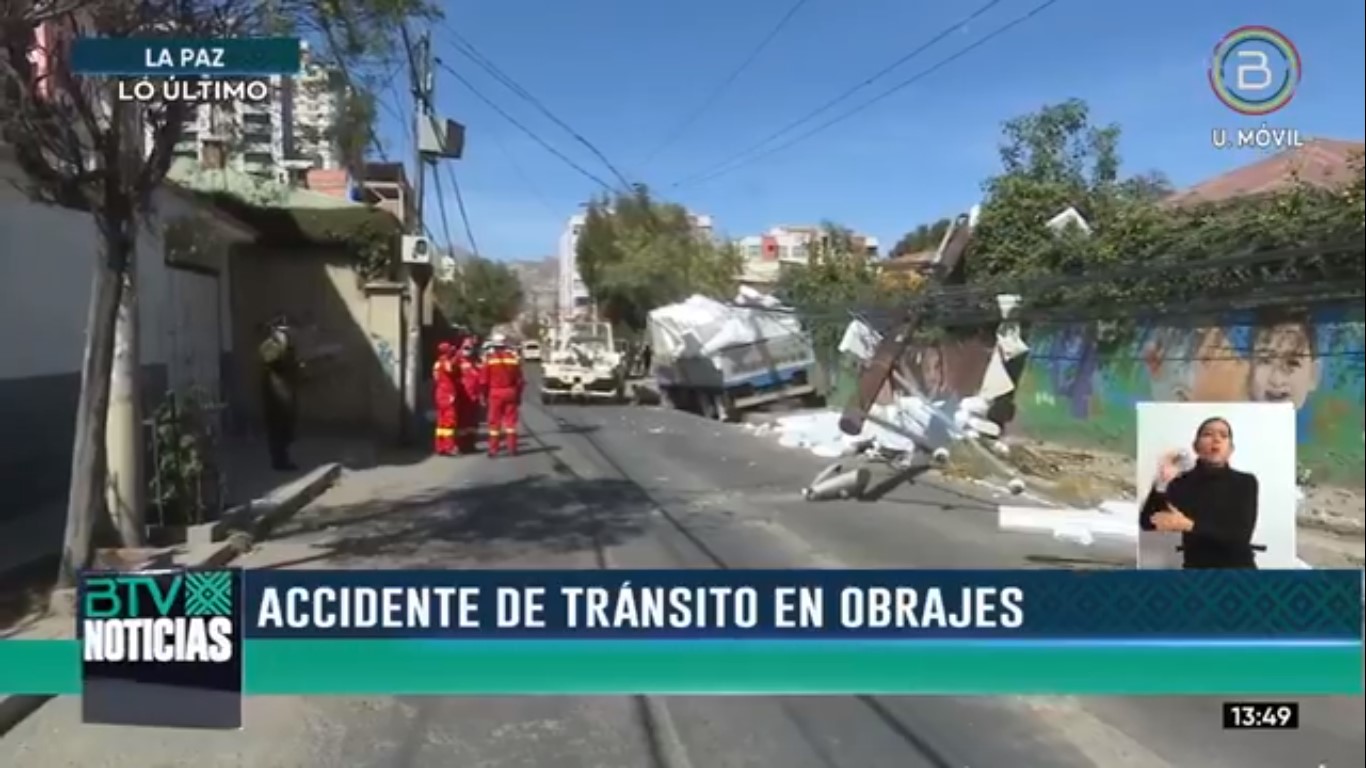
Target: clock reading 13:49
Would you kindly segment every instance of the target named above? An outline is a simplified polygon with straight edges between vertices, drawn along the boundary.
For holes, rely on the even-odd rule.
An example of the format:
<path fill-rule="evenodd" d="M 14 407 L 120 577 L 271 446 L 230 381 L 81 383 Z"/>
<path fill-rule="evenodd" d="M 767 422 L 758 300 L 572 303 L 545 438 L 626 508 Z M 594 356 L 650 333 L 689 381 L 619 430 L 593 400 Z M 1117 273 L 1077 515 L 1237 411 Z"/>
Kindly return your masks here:
<path fill-rule="evenodd" d="M 1234 730 L 1293 730 L 1299 728 L 1299 702 L 1223 702 L 1222 707 L 1223 728 Z"/>

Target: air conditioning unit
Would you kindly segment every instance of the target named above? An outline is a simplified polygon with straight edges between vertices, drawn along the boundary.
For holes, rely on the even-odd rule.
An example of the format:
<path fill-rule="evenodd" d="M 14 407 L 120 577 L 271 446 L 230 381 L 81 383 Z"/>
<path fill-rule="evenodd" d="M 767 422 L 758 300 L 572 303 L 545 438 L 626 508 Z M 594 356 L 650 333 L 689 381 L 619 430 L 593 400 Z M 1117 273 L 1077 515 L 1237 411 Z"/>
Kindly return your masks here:
<path fill-rule="evenodd" d="M 426 237 L 414 235 L 404 235 L 402 241 L 402 261 L 406 264 L 431 265 L 432 261 L 432 245 Z"/>

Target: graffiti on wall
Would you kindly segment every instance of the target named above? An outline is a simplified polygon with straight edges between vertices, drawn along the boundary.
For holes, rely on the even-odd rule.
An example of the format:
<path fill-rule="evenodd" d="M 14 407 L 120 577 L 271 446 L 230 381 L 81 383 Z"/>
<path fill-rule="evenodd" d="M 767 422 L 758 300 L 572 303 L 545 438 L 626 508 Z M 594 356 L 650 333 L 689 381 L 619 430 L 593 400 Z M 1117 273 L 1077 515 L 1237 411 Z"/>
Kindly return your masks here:
<path fill-rule="evenodd" d="M 1028 339 L 1032 351 L 1019 390 L 1016 432 L 1051 441 L 1092 445 L 1131 452 L 1136 444 L 1135 403 L 1148 401 L 1233 402 L 1293 402 L 1297 408 L 1298 463 L 1312 470 L 1316 480 L 1358 486 L 1362 485 L 1365 434 L 1363 430 L 1363 320 L 1361 307 L 1319 309 L 1299 315 L 1266 316 L 1234 315 L 1207 327 L 1155 327 L 1117 339 L 1108 339 L 1104 328 L 1093 325 L 1035 329 Z"/>
<path fill-rule="evenodd" d="M 387 379 L 397 384 L 400 380 L 400 373 L 398 355 L 393 345 L 387 340 L 377 335 L 372 333 L 370 339 L 376 357 Z"/>

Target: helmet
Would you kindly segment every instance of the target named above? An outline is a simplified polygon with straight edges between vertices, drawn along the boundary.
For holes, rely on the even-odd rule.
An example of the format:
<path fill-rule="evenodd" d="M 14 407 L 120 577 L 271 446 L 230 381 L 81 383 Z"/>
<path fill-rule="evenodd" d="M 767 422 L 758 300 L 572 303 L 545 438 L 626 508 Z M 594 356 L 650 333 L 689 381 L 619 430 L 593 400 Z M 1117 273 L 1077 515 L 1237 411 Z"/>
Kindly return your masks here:
<path fill-rule="evenodd" d="M 490 339 L 490 344 L 494 346 L 506 346 L 507 342 L 507 338 L 505 334 L 499 333 L 494 333 Z"/>

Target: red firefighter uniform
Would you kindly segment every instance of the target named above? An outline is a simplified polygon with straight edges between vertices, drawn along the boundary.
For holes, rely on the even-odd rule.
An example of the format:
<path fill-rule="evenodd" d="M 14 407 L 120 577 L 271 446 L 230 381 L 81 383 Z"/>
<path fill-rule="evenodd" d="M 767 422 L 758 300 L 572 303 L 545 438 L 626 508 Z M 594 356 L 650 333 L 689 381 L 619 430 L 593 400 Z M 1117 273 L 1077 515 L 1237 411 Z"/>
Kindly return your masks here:
<path fill-rule="evenodd" d="M 518 448 L 518 430 L 520 403 L 525 383 L 519 357 L 500 340 L 495 340 L 495 347 L 484 362 L 483 377 L 488 407 L 488 450 L 490 456 L 496 456 L 501 446 L 505 445 L 510 455 L 516 455 Z"/>
<path fill-rule="evenodd" d="M 461 349 L 456 361 L 458 395 L 457 400 L 457 449 L 462 453 L 472 453 L 477 450 L 481 402 L 483 398 L 482 367 L 477 357 L 477 341 L 472 337 L 467 337 L 461 344 Z"/>
<path fill-rule="evenodd" d="M 433 368 L 434 404 L 436 415 L 434 450 L 439 455 L 451 455 L 456 451 L 457 423 L 457 386 L 456 371 L 452 358 L 453 348 L 451 344 L 443 342 L 438 347 L 438 356 Z"/>

